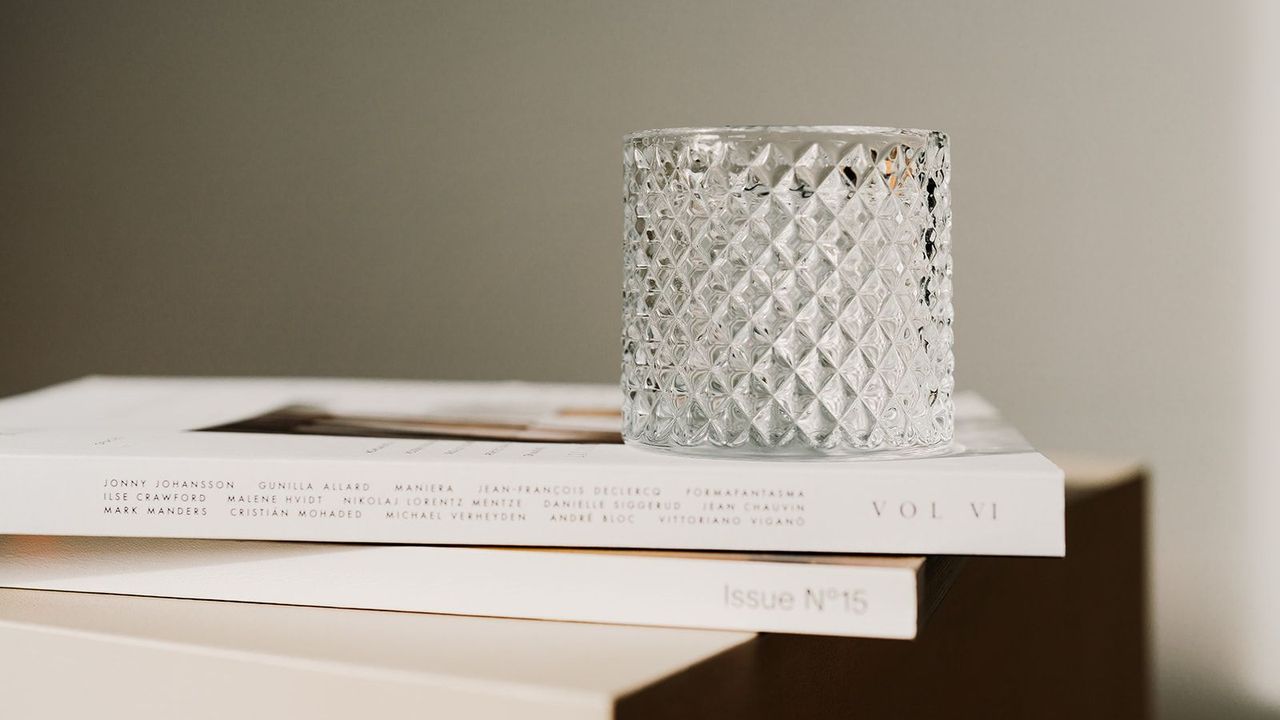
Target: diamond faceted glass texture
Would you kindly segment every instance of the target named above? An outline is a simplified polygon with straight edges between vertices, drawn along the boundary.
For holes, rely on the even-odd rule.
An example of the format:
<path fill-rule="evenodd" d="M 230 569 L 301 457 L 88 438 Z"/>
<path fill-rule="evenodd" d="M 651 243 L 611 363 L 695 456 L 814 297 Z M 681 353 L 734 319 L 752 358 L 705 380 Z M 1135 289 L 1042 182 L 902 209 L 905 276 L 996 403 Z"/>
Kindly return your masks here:
<path fill-rule="evenodd" d="M 855 127 L 760 127 L 655 130 L 633 134 L 624 139 L 623 436 L 628 443 L 691 453 L 800 456 L 912 454 L 945 448 L 953 438 L 953 333 L 949 140 L 934 131 Z"/>

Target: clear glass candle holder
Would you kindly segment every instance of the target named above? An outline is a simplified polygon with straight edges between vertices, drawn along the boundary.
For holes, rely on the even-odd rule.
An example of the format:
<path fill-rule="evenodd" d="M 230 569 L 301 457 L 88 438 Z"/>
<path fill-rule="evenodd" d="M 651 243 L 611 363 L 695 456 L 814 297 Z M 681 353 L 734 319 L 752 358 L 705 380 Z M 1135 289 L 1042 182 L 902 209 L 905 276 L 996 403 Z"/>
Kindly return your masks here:
<path fill-rule="evenodd" d="M 624 139 L 623 437 L 630 444 L 689 453 L 825 457 L 925 453 L 948 447 L 954 431 L 951 227 L 948 138 L 935 131 L 865 127 L 755 127 L 652 129 Z"/>

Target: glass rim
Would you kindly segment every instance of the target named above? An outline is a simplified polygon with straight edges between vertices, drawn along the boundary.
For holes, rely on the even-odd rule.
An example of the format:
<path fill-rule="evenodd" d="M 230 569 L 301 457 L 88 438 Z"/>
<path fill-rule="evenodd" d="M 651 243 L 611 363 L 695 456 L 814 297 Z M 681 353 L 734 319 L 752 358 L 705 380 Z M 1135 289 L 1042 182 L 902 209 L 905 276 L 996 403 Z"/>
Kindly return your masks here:
<path fill-rule="evenodd" d="M 632 132 L 625 135 L 622 140 L 626 143 L 642 140 L 700 137 L 739 138 L 806 134 L 851 137 L 867 135 L 900 135 L 924 138 L 934 135 L 948 136 L 945 132 L 930 129 L 861 125 L 729 125 L 722 126 L 657 128 Z"/>

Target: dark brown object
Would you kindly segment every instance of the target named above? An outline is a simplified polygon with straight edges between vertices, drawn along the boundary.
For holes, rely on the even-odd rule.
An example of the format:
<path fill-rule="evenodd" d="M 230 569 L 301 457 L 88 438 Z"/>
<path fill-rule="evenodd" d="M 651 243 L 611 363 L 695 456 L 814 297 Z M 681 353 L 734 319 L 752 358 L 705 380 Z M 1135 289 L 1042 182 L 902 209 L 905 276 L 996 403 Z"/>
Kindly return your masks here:
<path fill-rule="evenodd" d="M 900 641 L 767 635 L 678 676 L 625 698 L 618 707 L 618 718 L 684 717 L 781 718 L 1038 718 L 1146 718 L 1149 714 L 1147 625 L 1145 472 L 1134 464 L 1055 458 L 1068 471 L 1067 558 L 971 558 L 916 641 Z"/>

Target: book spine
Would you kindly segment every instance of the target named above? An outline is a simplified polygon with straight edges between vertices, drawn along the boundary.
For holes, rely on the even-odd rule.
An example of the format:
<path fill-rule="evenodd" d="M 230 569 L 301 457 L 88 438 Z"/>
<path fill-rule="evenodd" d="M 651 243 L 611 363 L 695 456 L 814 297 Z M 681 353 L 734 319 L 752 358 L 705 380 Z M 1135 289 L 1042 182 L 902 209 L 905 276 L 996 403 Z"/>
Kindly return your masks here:
<path fill-rule="evenodd" d="M 914 638 L 917 629 L 918 573 L 910 568 L 663 557 L 578 552 L 396 546 L 281 545 L 272 543 L 230 544 L 208 541 L 176 548 L 161 541 L 110 541 L 61 541 L 51 546 L 33 538 L 9 538 L 1 543 L 0 585 L 19 588 L 537 619 L 886 638 Z"/>
<path fill-rule="evenodd" d="M 0 533 L 27 534 L 438 544 L 875 553 L 1062 556 L 1064 549 L 1062 475 L 1056 468 L 1030 475 L 1025 472 L 972 477 L 918 475 L 849 479 L 826 467 L 820 473 L 778 476 L 754 466 L 751 473 L 712 469 L 697 475 L 632 470 L 624 466 L 424 464 L 341 461 L 52 455 L 0 457 Z"/>

